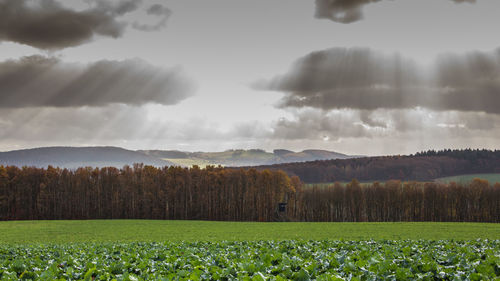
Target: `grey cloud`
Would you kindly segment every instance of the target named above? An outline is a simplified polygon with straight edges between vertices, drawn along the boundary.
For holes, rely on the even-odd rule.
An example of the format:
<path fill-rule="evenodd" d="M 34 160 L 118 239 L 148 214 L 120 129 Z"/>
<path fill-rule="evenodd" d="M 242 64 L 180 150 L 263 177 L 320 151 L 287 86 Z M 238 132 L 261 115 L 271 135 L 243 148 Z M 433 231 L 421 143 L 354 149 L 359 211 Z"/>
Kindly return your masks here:
<path fill-rule="evenodd" d="M 136 114 L 140 111 L 134 107 L 127 107 L 123 105 L 112 105 L 105 108 L 84 107 L 80 108 L 33 108 L 11 109 L 0 109 L 0 121 L 4 122 L 0 127 L 0 137 L 5 140 L 33 141 L 48 142 L 52 141 L 71 142 L 75 140 L 82 141 L 88 141 L 94 138 L 117 140 L 125 137 L 128 131 L 129 137 L 133 137 L 130 128 L 142 128 L 140 124 L 146 121 L 143 115 Z M 122 125 L 127 123 L 127 127 Z"/>
<path fill-rule="evenodd" d="M 444 134 L 469 137 L 474 136 L 493 133 L 493 132 L 500 133 L 500 115 L 481 112 L 442 111 L 434 111 L 426 109 L 416 109 L 406 110 L 399 109 L 387 110 L 382 109 L 371 112 L 372 116 L 385 123 L 388 130 L 394 132 L 389 135 L 397 133 L 403 133 L 418 134 L 422 136 L 430 136 L 437 137 Z"/>
<path fill-rule="evenodd" d="M 285 118 L 275 121 L 272 125 L 273 133 L 269 135 L 269 139 L 294 140 L 321 140 L 334 141 L 345 138 L 385 138 L 402 137 L 403 139 L 429 137 L 438 138 L 451 136 L 460 138 L 464 137 L 489 136 L 495 136 L 500 135 L 500 115 L 475 112 L 441 112 L 423 109 L 389 109 L 391 110 L 381 109 L 370 112 L 355 109 L 326 111 L 312 108 L 293 111 L 293 118 Z"/>
<path fill-rule="evenodd" d="M 79 11 L 68 9 L 55 0 L 38 0 L 34 1 L 22 0 L 0 0 L 0 41 L 10 41 L 32 46 L 40 49 L 53 50 L 76 46 L 92 41 L 95 35 L 117 38 L 122 36 L 128 23 L 119 19 L 122 16 L 138 9 L 142 0 L 122 0 L 118 1 L 98 0 L 88 0 L 89 8 Z M 163 17 L 155 26 L 139 25 L 137 29 L 158 29 L 164 26 L 170 14 L 168 9 L 160 5 L 154 5 L 146 12 L 150 15 Z"/>
<path fill-rule="evenodd" d="M 371 134 L 367 128 L 363 126 L 358 113 L 351 111 L 346 111 L 328 112 L 310 109 L 296 113 L 293 119 L 282 118 L 274 123 L 272 127 L 273 129 L 272 138 L 293 140 L 296 139 L 323 139 L 334 140 L 343 137 L 369 137 Z"/>
<path fill-rule="evenodd" d="M 87 3 L 95 3 L 96 7 L 95 10 L 100 10 L 110 15 L 115 16 L 121 16 L 127 13 L 137 10 L 142 0 L 122 0 L 118 1 L 100 0 L 87 0 Z M 47 0 L 42 0 L 45 1 Z"/>
<path fill-rule="evenodd" d="M 351 49 L 335 48 L 311 53 L 295 62 L 287 73 L 269 80 L 257 83 L 256 87 L 262 89 L 286 92 L 287 94 L 282 102 L 284 107 L 297 107 L 310 106 L 324 109 L 343 108 L 353 108 L 371 110 L 383 107 L 388 108 L 411 107 L 416 106 L 419 96 L 415 94 L 423 86 L 422 79 L 418 74 L 417 67 L 413 62 L 404 59 L 397 55 L 387 56 L 367 49 L 357 48 Z"/>
<path fill-rule="evenodd" d="M 167 105 L 175 104 L 192 95 L 194 88 L 192 83 L 178 68 L 166 69 L 153 66 L 139 59 L 135 59 L 120 61 L 112 61 L 104 60 L 87 64 L 65 63 L 56 58 L 39 56 L 32 56 L 14 60 L 0 62 L 0 108 L 36 107 L 47 106 L 59 107 L 102 106 L 117 103 L 133 105 L 152 103 Z"/>
<path fill-rule="evenodd" d="M 373 3 L 379 2 L 382 0 L 316 0 L 316 4 L 315 17 L 318 18 L 330 19 L 330 20 L 341 23 L 350 23 L 358 21 L 363 18 L 363 12 L 362 10 L 364 6 Z M 450 0 L 456 3 L 462 3 L 466 2 L 471 3 L 475 3 L 475 0 Z"/>
<path fill-rule="evenodd" d="M 476 53 L 464 55 L 448 55 L 438 59 L 431 69 L 426 69 L 398 55 L 385 55 L 368 49 L 352 48 L 354 49 L 334 48 L 308 54 L 294 63 L 288 72 L 270 80 L 257 82 L 254 88 L 285 92 L 281 107 L 314 107 L 326 110 L 330 109 L 349 108 L 371 110 L 382 108 L 395 109 L 421 107 L 439 111 L 451 110 L 468 111 L 481 111 L 500 114 L 500 50 L 490 53 Z"/>
<path fill-rule="evenodd" d="M 422 133 L 427 131 L 429 132 L 431 128 L 435 130 L 437 123 L 449 123 L 452 121 L 448 119 L 444 120 L 442 116 L 436 117 L 429 113 L 421 110 L 392 110 L 390 111 L 386 112 L 384 117 L 389 126 L 394 132 L 405 133 L 418 132 Z"/>
<path fill-rule="evenodd" d="M 444 55 L 439 58 L 436 63 L 434 78 L 436 86 L 445 94 L 439 95 L 435 103 L 449 106 L 453 109 L 467 111 L 479 111 L 500 113 L 500 48 L 493 53 L 474 52 L 463 55 Z"/>
<path fill-rule="evenodd" d="M 155 4 L 151 6 L 148 8 L 147 13 L 151 15 L 156 15 L 160 16 L 164 15 L 168 15 L 172 12 L 169 9 L 160 4 Z"/>
<path fill-rule="evenodd" d="M 158 22 L 154 24 L 143 24 L 136 22 L 133 23 L 132 27 L 138 30 L 145 31 L 156 31 L 166 27 L 167 20 L 168 20 L 172 13 L 171 10 L 164 6 L 160 4 L 155 4 L 149 7 L 146 12 L 148 15 L 152 15 L 156 16 L 160 18 Z"/>
<path fill-rule="evenodd" d="M 255 121 L 249 121 L 245 122 L 236 124 L 232 130 L 231 135 L 230 133 L 232 139 L 247 139 L 258 138 L 262 139 L 268 137 L 273 134 L 269 127 L 261 122 Z"/>
<path fill-rule="evenodd" d="M 172 120 L 151 120 L 148 116 L 148 106 L 131 106 L 120 104 L 114 104 L 104 107 L 54 108 L 39 108 L 0 109 L 0 146 L 11 147 L 18 145 L 32 147 L 61 145 L 66 146 L 79 145 L 102 145 L 125 146 L 132 144 L 146 147 L 165 143 L 165 137 L 169 137 L 178 130 L 172 125 Z"/>
<path fill-rule="evenodd" d="M 362 7 L 367 4 L 382 1 L 380 0 L 316 0 L 316 5 L 315 18 L 326 18 L 336 22 L 345 23 L 351 23 L 359 20 L 363 18 Z"/>
<path fill-rule="evenodd" d="M 379 118 L 371 111 L 362 110 L 360 113 L 360 120 L 365 124 L 371 127 L 387 128 L 387 124 L 383 119 Z"/>
<path fill-rule="evenodd" d="M 481 131 L 498 130 L 500 127 L 500 116 L 496 115 L 480 114 L 470 114 L 462 118 L 461 123 L 462 123 L 468 128 L 472 130 L 483 130 Z"/>
<path fill-rule="evenodd" d="M 25 144 L 29 146 L 64 145 L 132 145 L 139 147 L 148 148 L 182 142 L 219 143 L 226 141 L 244 140 L 250 138 L 264 138 L 268 136 L 262 133 L 263 125 L 253 122 L 242 124 L 238 124 L 234 127 L 224 130 L 218 125 L 201 118 L 175 119 L 150 117 L 151 106 L 133 106 L 121 104 L 113 104 L 103 107 L 86 107 L 70 108 L 40 107 L 18 108 L 0 108 L 0 145 Z M 246 132 L 242 135 L 244 129 L 253 129 L 253 133 Z"/>
<path fill-rule="evenodd" d="M 448 144 L 470 147 L 474 138 L 478 138 L 475 143 L 478 147 L 486 145 L 494 148 L 500 135 L 500 115 L 472 112 L 437 112 L 423 109 L 401 110 L 377 110 L 370 113 L 369 118 L 385 124 L 384 129 L 376 124 L 370 125 L 363 122 L 365 112 L 358 110 L 340 110 L 324 111 L 317 109 L 290 110 L 294 117 L 281 119 L 268 123 L 250 121 L 225 129 L 204 119 L 177 120 L 148 117 L 152 106 L 131 106 L 120 104 L 114 104 L 104 107 L 55 108 L 22 108 L 18 109 L 0 108 L 0 149 L 9 150 L 19 146 L 26 147 L 64 145 L 109 145 L 140 148 L 167 147 L 181 143 L 189 144 L 192 149 L 199 150 L 198 145 L 211 145 L 207 150 L 246 147 L 253 147 L 271 149 L 295 144 L 297 151 L 306 147 L 323 147 L 329 149 L 346 145 L 340 151 L 352 149 L 352 153 L 366 153 L 368 147 L 375 153 L 381 149 L 389 149 L 391 153 L 400 153 L 401 146 L 408 146 L 408 153 L 434 146 L 444 147 Z M 352 148 L 353 143 L 357 143 L 356 148 Z"/>

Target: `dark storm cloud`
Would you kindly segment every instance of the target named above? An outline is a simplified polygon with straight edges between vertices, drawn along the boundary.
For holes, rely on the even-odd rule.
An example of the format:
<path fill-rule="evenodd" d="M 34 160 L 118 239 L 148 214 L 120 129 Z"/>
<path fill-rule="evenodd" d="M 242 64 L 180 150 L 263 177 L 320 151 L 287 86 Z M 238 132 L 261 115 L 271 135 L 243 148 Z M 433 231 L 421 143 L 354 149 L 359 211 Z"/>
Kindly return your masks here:
<path fill-rule="evenodd" d="M 335 48 L 311 53 L 295 62 L 289 72 L 268 81 L 261 81 L 256 84 L 256 88 L 285 92 L 286 94 L 282 101 L 282 107 L 313 107 L 326 110 L 344 108 L 371 110 L 382 108 L 391 109 L 398 109 L 422 107 L 438 111 L 450 110 L 465 111 L 480 111 L 500 114 L 500 50 L 490 53 L 475 53 L 464 55 L 449 55 L 441 57 L 429 71 L 398 55 L 386 55 L 367 49 L 353 49 Z"/>
<path fill-rule="evenodd" d="M 436 103 L 452 109 L 466 111 L 481 111 L 493 113 L 500 113 L 500 48 L 494 52 L 489 53 L 475 52 L 463 55 L 444 55 L 437 59 L 435 74 L 435 83 L 443 94 L 437 96 Z"/>
<path fill-rule="evenodd" d="M 143 31 L 156 31 L 161 29 L 165 27 L 167 22 L 171 14 L 171 10 L 164 6 L 160 4 L 154 4 L 146 11 L 148 15 L 152 15 L 155 16 L 160 17 L 159 21 L 157 23 L 153 24 L 143 24 L 136 22 L 133 23 L 133 28 Z"/>
<path fill-rule="evenodd" d="M 186 98 L 192 94 L 193 84 L 177 69 L 164 69 L 150 65 L 143 61 L 138 59 L 119 61 L 112 61 L 104 60 L 87 64 L 75 64 L 65 63 L 56 58 L 51 58 L 40 56 L 33 56 L 15 60 L 11 60 L 0 63 L 0 107 L 5 108 L 34 107 L 49 106 L 58 107 L 101 106 L 116 103 L 134 105 L 139 105 L 147 103 L 154 103 L 166 105 L 175 104 Z"/>
<path fill-rule="evenodd" d="M 139 8 L 140 0 L 125 0 L 117 1 L 95 0 L 88 0 L 90 7 L 81 11 L 77 11 L 66 8 L 55 0 L 38 0 L 34 1 L 22 0 L 0 0 L 0 41 L 10 41 L 31 46 L 42 49 L 52 50 L 75 46 L 91 41 L 95 35 L 117 38 L 123 35 L 127 23 L 118 19 L 120 17 Z M 148 14 L 162 17 L 159 23 L 153 27 L 160 27 L 164 26 L 169 14 L 169 10 L 160 5 L 155 8 L 148 10 Z"/>
<path fill-rule="evenodd" d="M 282 91 L 288 93 L 283 101 L 283 106 L 301 107 L 308 106 L 326 109 L 339 108 L 353 108 L 370 110 L 384 107 L 388 108 L 411 107 L 415 106 L 419 97 L 416 93 L 423 86 L 422 79 L 418 74 L 417 67 L 413 62 L 404 59 L 397 55 L 388 56 L 366 49 L 353 49 L 335 48 L 311 53 L 295 62 L 289 72 L 284 75 L 276 77 L 266 82 L 262 82 L 256 87 L 262 87 L 269 90 Z"/>
<path fill-rule="evenodd" d="M 361 20 L 363 17 L 363 12 L 362 10 L 365 5 L 372 3 L 380 2 L 382 0 L 316 0 L 316 6 L 315 17 L 329 19 L 336 22 L 345 23 L 350 23 Z M 450 0 L 456 3 L 462 3 L 466 2 L 471 3 L 475 3 L 475 0 Z"/>

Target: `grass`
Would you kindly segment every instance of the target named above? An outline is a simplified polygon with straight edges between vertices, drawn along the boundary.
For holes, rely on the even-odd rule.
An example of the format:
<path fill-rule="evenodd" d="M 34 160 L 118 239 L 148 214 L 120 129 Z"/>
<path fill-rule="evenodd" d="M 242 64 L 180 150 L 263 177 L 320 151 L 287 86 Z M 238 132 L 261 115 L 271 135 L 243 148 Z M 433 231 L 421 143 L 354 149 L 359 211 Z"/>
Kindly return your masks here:
<path fill-rule="evenodd" d="M 500 183 L 500 174 L 466 174 L 468 175 L 463 175 L 448 177 L 439 178 L 434 181 L 436 181 L 446 183 L 454 182 L 462 184 L 466 184 L 471 182 L 474 178 L 478 178 L 482 179 L 487 180 L 491 183 L 489 184 L 494 184 L 498 182 Z"/>
<path fill-rule="evenodd" d="M 461 184 L 467 184 L 471 182 L 474 178 L 478 178 L 488 180 L 491 184 L 500 183 L 500 174 L 496 173 L 492 173 L 488 174 L 469 174 L 454 176 L 438 178 L 433 181 L 441 183 L 446 183 L 455 182 Z M 334 184 L 334 182 L 329 183 L 313 183 L 305 184 L 306 187 L 311 187 L 315 186 L 322 187 L 326 187 Z M 360 185 L 371 184 L 377 181 L 362 181 Z M 344 185 L 351 183 L 349 182 L 339 182 Z M 385 181 L 378 181 L 382 183 Z"/>
<path fill-rule="evenodd" d="M 188 167 L 191 167 L 197 165 L 201 168 L 211 165 L 218 166 L 218 165 L 225 166 L 260 165 L 265 162 L 272 160 L 275 156 L 271 153 L 259 150 L 230 150 L 222 152 L 196 152 L 192 153 L 186 158 L 161 158 L 164 160 L 170 161 L 177 165 Z"/>
<path fill-rule="evenodd" d="M 197 153 L 197 156 L 203 159 L 210 159 L 216 161 L 233 160 L 235 157 L 239 160 L 249 160 L 253 159 L 270 160 L 275 156 L 271 153 L 259 150 L 229 150 L 222 152 L 205 152 Z"/>
<path fill-rule="evenodd" d="M 486 239 L 500 239 L 500 224 L 472 223 L 277 223 L 231 222 L 185 221 L 137 220 L 98 220 L 78 221 L 6 221 L 0 222 L 0 244 L 53 244 L 80 242 L 139 242 L 154 241 L 158 242 L 169 241 L 224 241 L 286 240 L 290 239 L 309 240 L 340 239 L 348 240 L 385 239 L 428 239 L 432 240 L 449 239 L 459 240 Z"/>
<path fill-rule="evenodd" d="M 337 182 L 326 182 L 324 183 L 307 183 L 306 182 L 305 187 L 318 187 L 323 188 L 331 186 L 335 184 Z M 359 182 L 361 186 L 368 185 L 370 185 L 376 182 L 383 183 L 385 182 L 383 181 L 362 181 L 364 182 Z M 339 184 L 344 185 L 351 183 L 351 181 L 345 181 L 341 182 L 338 182 Z"/>
<path fill-rule="evenodd" d="M 199 166 L 200 168 L 204 168 L 209 165 L 213 165 L 217 166 L 218 164 L 213 163 L 207 160 L 202 159 L 182 158 L 163 158 L 163 160 L 166 160 L 171 162 L 175 164 L 176 165 L 187 167 L 191 167 L 195 165 Z"/>

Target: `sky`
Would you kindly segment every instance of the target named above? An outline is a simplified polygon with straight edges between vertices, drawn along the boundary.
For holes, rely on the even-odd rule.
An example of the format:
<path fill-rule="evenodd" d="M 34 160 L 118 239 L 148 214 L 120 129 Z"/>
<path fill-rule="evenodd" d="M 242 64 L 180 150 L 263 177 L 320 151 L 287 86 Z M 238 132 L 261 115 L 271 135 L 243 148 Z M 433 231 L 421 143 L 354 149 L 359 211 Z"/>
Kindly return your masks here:
<path fill-rule="evenodd" d="M 479 148 L 498 149 L 500 134 L 500 38 L 498 34 L 500 1 L 492 0 L 161 0 L 0 0 L 0 151 L 5 151 L 45 146 L 118 146 L 130 149 L 158 149 L 192 151 L 221 151 L 229 149 L 324 149 L 350 154 L 365 155 L 407 154 L 430 149 Z"/>

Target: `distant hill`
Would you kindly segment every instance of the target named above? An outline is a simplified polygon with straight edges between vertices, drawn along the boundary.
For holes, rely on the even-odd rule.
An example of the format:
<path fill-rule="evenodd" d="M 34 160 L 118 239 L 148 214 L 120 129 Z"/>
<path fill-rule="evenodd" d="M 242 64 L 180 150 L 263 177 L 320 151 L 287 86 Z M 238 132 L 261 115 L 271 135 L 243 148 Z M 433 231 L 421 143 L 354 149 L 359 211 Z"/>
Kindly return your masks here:
<path fill-rule="evenodd" d="M 191 157 L 189 152 L 184 152 L 176 150 L 139 150 L 137 151 L 153 157 L 160 158 L 161 158 L 182 159 Z"/>
<path fill-rule="evenodd" d="M 46 167 L 49 165 L 70 169 L 87 166 L 94 167 L 105 167 L 109 166 L 122 168 L 125 165 L 131 165 L 135 163 L 142 163 L 146 165 L 159 166 L 168 166 L 174 164 L 168 161 L 149 156 L 142 153 L 117 147 L 46 147 L 39 148 L 20 150 L 5 152 L 0 152 L 0 165 L 25 166 Z"/>
<path fill-rule="evenodd" d="M 239 150 L 229 150 L 222 152 L 186 152 L 171 150 L 144 150 L 138 151 L 147 155 L 167 160 L 183 166 L 200 165 L 198 166 L 215 165 L 219 165 L 236 167 L 247 166 L 270 165 L 274 164 L 320 160 L 335 159 L 346 159 L 354 157 L 348 155 L 330 151 L 322 150 L 306 150 L 299 152 L 281 149 L 275 149 L 272 153 L 259 149 Z"/>
<path fill-rule="evenodd" d="M 500 173 L 500 150 L 475 150 L 468 149 L 460 150 L 429 151 L 406 156 L 386 156 L 314 161 L 297 163 L 289 163 L 259 166 L 257 169 L 283 170 L 291 176 L 297 175 L 303 182 L 308 183 L 346 182 L 355 179 L 363 182 L 380 181 L 395 179 L 406 181 L 432 181 L 438 178 L 469 174 Z"/>
<path fill-rule="evenodd" d="M 154 150 L 132 151 L 117 147 L 47 147 L 4 152 L 0 152 L 0 165 L 47 167 L 49 165 L 70 169 L 87 166 L 94 167 L 121 167 L 138 163 L 160 167 L 164 166 L 221 165 L 231 167 L 247 167 L 252 166 L 260 169 L 283 170 L 291 176 L 296 175 L 305 183 L 345 182 L 354 179 L 364 182 L 381 181 L 396 179 L 407 181 L 432 181 L 440 178 L 471 174 L 500 173 L 500 150 L 455 150 L 429 151 L 406 156 L 386 156 L 370 157 L 352 156 L 325 150 L 306 150 L 299 152 L 281 149 L 277 149 L 272 152 L 267 152 L 261 149 L 239 150 L 229 150 L 222 152 L 186 152 L 174 150 Z"/>
<path fill-rule="evenodd" d="M 277 155 L 280 159 L 276 162 L 279 163 L 300 162 L 311 161 L 321 160 L 342 159 L 347 159 L 354 157 L 336 152 L 322 150 L 306 150 L 299 152 L 294 152 L 284 153 L 283 154 L 284 150 L 278 150 L 278 155 L 276 149 L 273 154 Z"/>
<path fill-rule="evenodd" d="M 238 167 L 245 166 L 254 166 L 331 159 L 346 159 L 354 156 L 323 150 L 306 150 L 299 152 L 281 149 L 275 150 L 271 153 L 260 149 L 240 150 L 229 150 L 222 152 L 186 152 L 174 150 L 144 150 L 134 151 L 116 147 L 44 147 L 39 148 L 0 152 L 0 165 L 26 166 L 45 167 L 49 165 L 65 168 L 75 168 L 84 166 L 97 167 L 104 167 L 108 166 L 121 167 L 138 163 L 155 166 L 188 166 L 197 165 L 203 167 L 209 165 L 217 165 Z"/>

